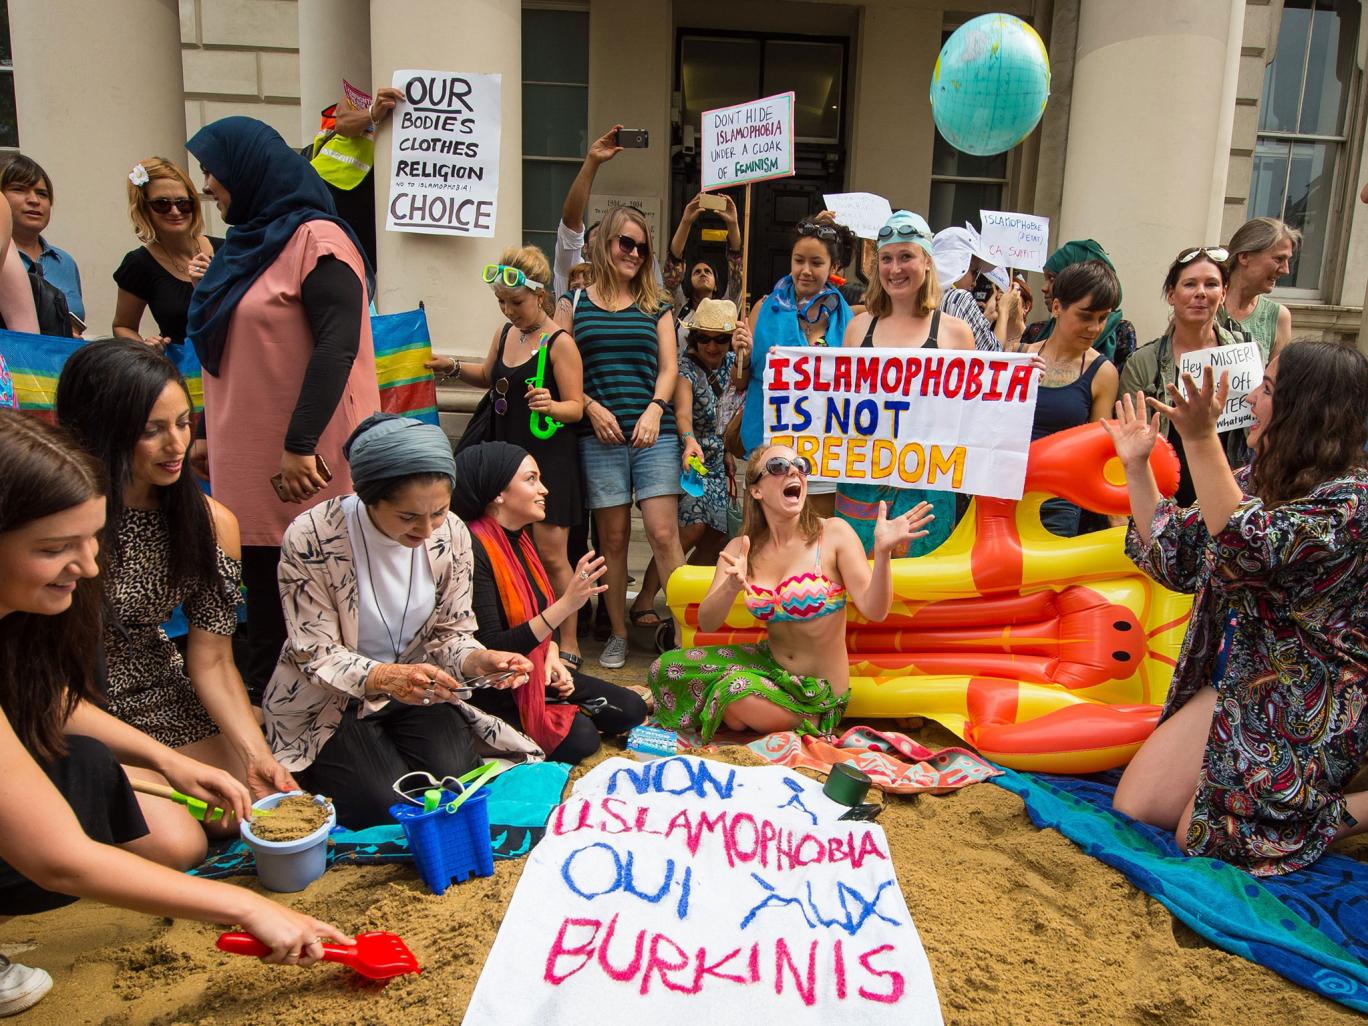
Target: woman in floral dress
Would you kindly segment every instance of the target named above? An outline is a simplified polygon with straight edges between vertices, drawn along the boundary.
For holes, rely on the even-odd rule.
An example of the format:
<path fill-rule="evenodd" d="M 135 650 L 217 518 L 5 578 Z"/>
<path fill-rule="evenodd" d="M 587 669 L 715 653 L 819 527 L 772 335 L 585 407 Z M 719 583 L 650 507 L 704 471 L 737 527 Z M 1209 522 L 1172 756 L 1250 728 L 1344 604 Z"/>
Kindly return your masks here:
<path fill-rule="evenodd" d="M 1148 400 L 1180 432 L 1191 469 L 1198 505 L 1186 510 L 1160 497 L 1147 461 L 1158 431 L 1158 415 L 1147 421 L 1138 397 L 1118 403 L 1116 420 L 1105 422 L 1127 474 L 1132 514 L 1126 550 L 1142 569 L 1168 588 L 1195 594 L 1193 610 L 1160 724 L 1129 765 L 1116 792 L 1115 808 L 1137 819 L 1172 830 L 1187 854 L 1223 859 L 1259 876 L 1287 873 L 1314 863 L 1336 839 L 1368 829 L 1368 792 L 1343 792 L 1368 753 L 1368 480 L 1363 449 L 1368 431 L 1368 360 L 1354 349 L 1318 341 L 1290 346 L 1272 362 L 1250 401 L 1255 420 L 1247 437 L 1256 457 L 1250 467 L 1231 474 L 1215 428 L 1228 391 L 1207 372 L 1200 387 L 1185 375 L 1186 395 L 1169 386 L 1170 406 Z"/>

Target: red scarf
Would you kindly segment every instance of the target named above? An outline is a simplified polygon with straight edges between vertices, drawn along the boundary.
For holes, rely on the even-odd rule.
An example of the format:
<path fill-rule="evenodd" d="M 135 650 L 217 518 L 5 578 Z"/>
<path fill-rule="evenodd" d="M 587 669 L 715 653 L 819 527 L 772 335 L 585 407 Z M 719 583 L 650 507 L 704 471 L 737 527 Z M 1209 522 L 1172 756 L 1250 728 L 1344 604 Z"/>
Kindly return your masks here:
<path fill-rule="evenodd" d="M 492 517 L 485 515 L 468 525 L 472 536 L 483 548 L 489 558 L 504 615 L 510 628 L 527 623 L 543 610 L 538 595 L 511 546 L 506 531 Z M 527 655 L 534 667 L 527 683 L 513 692 L 523 729 L 548 755 L 564 740 L 577 713 L 576 707 L 569 705 L 555 705 L 548 707 L 545 700 L 546 679 L 545 662 L 551 640 L 549 636 Z M 527 566 L 545 596 L 553 594 L 549 579 L 530 538 L 525 531 L 519 534 L 518 543 Z"/>

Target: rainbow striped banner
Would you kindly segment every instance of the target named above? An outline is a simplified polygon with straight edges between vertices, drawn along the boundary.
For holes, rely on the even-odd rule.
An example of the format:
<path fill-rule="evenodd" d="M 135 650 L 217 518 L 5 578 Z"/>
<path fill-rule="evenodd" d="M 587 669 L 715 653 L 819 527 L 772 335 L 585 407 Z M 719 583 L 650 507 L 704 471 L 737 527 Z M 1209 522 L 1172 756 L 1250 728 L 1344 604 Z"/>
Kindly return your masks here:
<path fill-rule="evenodd" d="M 430 336 L 424 308 L 421 304 L 417 309 L 388 315 L 372 315 L 371 321 L 382 410 L 438 424 L 435 379 L 423 365 L 431 356 Z M 86 343 L 82 340 L 0 331 L 0 354 L 9 368 L 21 410 L 53 422 L 58 377 L 68 357 Z M 169 346 L 166 353 L 187 381 L 196 414 L 203 411 L 202 371 L 192 345 Z"/>

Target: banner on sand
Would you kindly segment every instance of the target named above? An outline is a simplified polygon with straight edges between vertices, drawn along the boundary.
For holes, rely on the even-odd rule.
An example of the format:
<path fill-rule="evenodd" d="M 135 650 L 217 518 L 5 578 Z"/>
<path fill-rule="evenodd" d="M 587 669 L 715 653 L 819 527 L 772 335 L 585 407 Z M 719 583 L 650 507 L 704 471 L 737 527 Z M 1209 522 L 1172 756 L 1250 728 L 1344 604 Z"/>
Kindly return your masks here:
<path fill-rule="evenodd" d="M 942 1019 L 926 955 L 896 880 L 886 837 L 876 824 L 838 820 L 845 809 L 825 797 L 816 783 L 781 767 L 739 768 L 684 755 L 643 764 L 616 757 L 588 772 L 548 821 L 545 836 L 531 854 L 469 1005 L 464 1026 L 601 1026 L 606 1017 L 623 1022 L 782 1022 L 787 1026 L 829 1026 L 834 1022 L 857 1021 L 863 1026 L 938 1026 Z"/>

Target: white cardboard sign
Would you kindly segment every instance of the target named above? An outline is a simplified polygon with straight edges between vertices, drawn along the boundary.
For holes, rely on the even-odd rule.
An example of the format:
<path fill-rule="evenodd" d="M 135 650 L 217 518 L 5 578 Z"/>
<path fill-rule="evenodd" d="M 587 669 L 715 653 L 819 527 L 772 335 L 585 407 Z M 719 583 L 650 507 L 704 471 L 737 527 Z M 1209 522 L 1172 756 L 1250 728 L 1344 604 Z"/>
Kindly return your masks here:
<path fill-rule="evenodd" d="M 735 106 L 704 111 L 701 120 L 702 187 L 704 191 L 794 175 L 794 93 L 790 91 Z"/>
<path fill-rule="evenodd" d="M 397 70 L 392 85 L 404 95 L 392 114 L 392 179 L 385 226 L 390 231 L 491 238 L 495 232 L 498 193 L 501 122 L 501 76 L 426 70 Z"/>
<path fill-rule="evenodd" d="M 985 258 L 995 265 L 1038 272 L 1042 271 L 1049 252 L 1049 218 L 1028 214 L 981 210 L 981 242 Z"/>
<path fill-rule="evenodd" d="M 1261 384 L 1264 372 L 1261 355 L 1256 343 L 1250 342 L 1209 348 L 1183 354 L 1179 361 L 1179 374 L 1189 373 L 1200 386 L 1204 367 L 1213 367 L 1213 382 L 1218 384 L 1222 372 L 1228 375 L 1228 393 L 1225 407 L 1217 423 L 1218 433 L 1253 424 L 1253 413 L 1248 403 L 1248 395 Z"/>
<path fill-rule="evenodd" d="M 878 232 L 893 214 L 889 200 L 875 194 L 867 193 L 824 194 L 825 208 L 835 213 L 837 222 L 850 228 L 859 238 L 877 240 Z"/>

